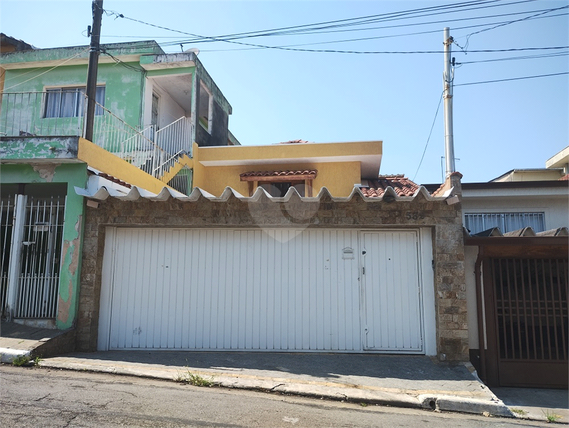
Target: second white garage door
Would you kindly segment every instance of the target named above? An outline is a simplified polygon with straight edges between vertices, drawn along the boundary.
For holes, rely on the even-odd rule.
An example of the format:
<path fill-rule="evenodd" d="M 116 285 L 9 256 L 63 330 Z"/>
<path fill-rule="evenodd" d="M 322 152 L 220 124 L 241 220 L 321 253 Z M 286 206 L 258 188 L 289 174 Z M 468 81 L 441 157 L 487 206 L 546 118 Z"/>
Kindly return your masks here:
<path fill-rule="evenodd" d="M 422 353 L 423 337 L 418 249 L 418 231 L 388 231 L 360 233 L 356 230 L 252 230 L 142 229 L 108 228 L 105 250 L 99 325 L 99 349 L 262 350 L 289 351 L 330 351 L 359 352 L 366 350 Z"/>

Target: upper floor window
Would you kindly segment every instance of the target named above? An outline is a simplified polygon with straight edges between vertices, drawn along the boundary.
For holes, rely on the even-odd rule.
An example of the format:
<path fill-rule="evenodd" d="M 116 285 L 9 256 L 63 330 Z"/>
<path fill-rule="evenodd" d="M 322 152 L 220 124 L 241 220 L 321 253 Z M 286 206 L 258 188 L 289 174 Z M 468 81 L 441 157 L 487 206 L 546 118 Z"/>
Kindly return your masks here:
<path fill-rule="evenodd" d="M 200 125 L 206 130 L 211 133 L 212 109 L 213 98 L 212 98 L 211 94 L 203 82 L 200 82 L 199 96 L 198 115 L 198 120 Z"/>
<path fill-rule="evenodd" d="M 86 91 L 86 87 L 62 87 L 60 88 L 51 88 L 46 90 L 46 94 L 43 118 L 81 117 L 86 107 L 85 95 Z M 104 105 L 105 91 L 105 86 L 98 86 L 96 90 L 96 95 L 95 99 L 97 103 Z M 103 115 L 103 109 L 99 106 L 96 106 L 95 115 Z"/>
<path fill-rule="evenodd" d="M 472 235 L 495 227 L 499 228 L 502 233 L 510 232 L 521 229 L 525 227 L 530 227 L 536 232 L 541 232 L 545 230 L 545 217 L 543 212 L 512 212 L 508 213 L 465 213 L 464 217 L 465 227 L 469 230 Z"/>

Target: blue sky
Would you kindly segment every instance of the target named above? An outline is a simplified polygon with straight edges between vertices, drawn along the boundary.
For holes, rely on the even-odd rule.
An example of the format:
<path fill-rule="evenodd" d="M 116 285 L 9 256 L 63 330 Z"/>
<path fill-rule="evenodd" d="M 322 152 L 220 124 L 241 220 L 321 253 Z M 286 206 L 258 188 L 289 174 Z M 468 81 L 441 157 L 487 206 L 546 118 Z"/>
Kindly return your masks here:
<path fill-rule="evenodd" d="M 443 27 L 448 26 L 456 42 L 452 50 L 458 64 L 454 76 L 454 133 L 456 165 L 466 182 L 487 181 L 515 168 L 543 167 L 547 159 L 569 144 L 569 75 L 460 86 L 469 83 L 569 72 L 569 49 L 510 51 L 517 48 L 569 47 L 568 1 L 533 1 L 503 0 L 485 3 L 460 12 L 456 7 L 445 12 L 433 9 L 428 16 L 402 19 L 336 28 L 325 33 L 277 35 L 236 40 L 270 47 L 298 45 L 303 49 L 391 52 L 442 51 Z M 199 58 L 233 107 L 229 127 L 243 145 L 269 144 L 294 139 L 323 142 L 381 140 L 385 143 L 381 174 L 401 173 L 423 184 L 441 182 L 441 158 L 444 154 L 443 106 L 434 121 L 442 90 L 443 54 L 383 54 L 303 52 L 253 47 L 223 42 L 202 41 L 183 44 L 183 49 L 200 48 Z M 104 0 L 102 43 L 154 39 L 168 52 L 179 52 L 182 48 L 177 42 L 192 39 L 189 35 L 164 30 L 127 19 L 133 19 L 187 33 L 210 37 L 412 10 L 452 4 L 460 1 L 299 1 L 186 1 Z M 91 22 L 91 0 L 50 1 L 0 0 L 0 31 L 40 48 L 87 45 L 86 29 Z M 542 15 L 467 36 L 478 31 L 541 13 Z M 511 50 L 507 52 L 480 53 L 476 50 Z M 507 58 L 529 56 L 534 58 L 503 60 Z M 122 14 L 127 18 L 118 18 L 109 11 Z M 339 41 L 374 37 L 368 40 Z M 427 147 L 427 140 L 434 122 L 433 130 Z M 563 55 L 543 57 L 554 53 Z"/>

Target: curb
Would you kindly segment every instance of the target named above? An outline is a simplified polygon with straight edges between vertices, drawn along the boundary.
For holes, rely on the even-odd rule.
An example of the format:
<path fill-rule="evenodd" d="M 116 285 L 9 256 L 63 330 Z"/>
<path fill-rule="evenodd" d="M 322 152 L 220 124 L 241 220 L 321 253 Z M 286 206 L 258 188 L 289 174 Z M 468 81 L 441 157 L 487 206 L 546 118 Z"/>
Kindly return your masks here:
<path fill-rule="evenodd" d="M 329 385 L 318 385 L 314 382 L 296 382 L 281 378 L 261 378 L 254 376 L 226 376 L 222 374 L 196 371 L 191 370 L 193 374 L 215 378 L 214 385 L 222 388 L 250 390 L 271 393 L 279 393 L 327 400 L 374 404 L 393 407 L 413 408 L 438 411 L 460 412 L 490 416 L 515 417 L 504 403 L 492 394 L 491 401 L 473 398 L 432 393 L 419 395 L 403 390 L 399 392 L 372 390 L 364 388 Z M 40 364 L 40 368 L 45 368 L 104 373 L 172 381 L 176 381 L 182 375 L 181 370 L 167 367 L 151 367 L 123 366 L 112 364 L 84 364 L 80 362 L 69 362 L 42 360 Z"/>
<path fill-rule="evenodd" d="M 32 351 L 26 350 L 22 350 L 10 348 L 0 348 L 0 362 L 3 363 L 12 363 L 14 359 L 24 356 L 30 356 L 31 352 Z"/>

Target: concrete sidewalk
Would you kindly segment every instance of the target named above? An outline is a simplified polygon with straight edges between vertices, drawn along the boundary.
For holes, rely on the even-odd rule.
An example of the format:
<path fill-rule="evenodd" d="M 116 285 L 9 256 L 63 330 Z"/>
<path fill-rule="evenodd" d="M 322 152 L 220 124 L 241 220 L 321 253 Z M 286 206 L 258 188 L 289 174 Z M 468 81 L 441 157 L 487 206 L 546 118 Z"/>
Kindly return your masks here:
<path fill-rule="evenodd" d="M 9 363 L 17 356 L 43 356 L 39 366 L 46 368 L 101 372 L 161 379 L 171 381 L 183 381 L 191 375 L 196 375 L 211 381 L 220 387 L 237 388 L 381 405 L 430 409 L 542 420 L 547 420 L 548 416 L 565 423 L 569 422 L 568 395 L 567 390 L 553 390 L 518 388 L 487 388 L 477 377 L 471 365 L 442 363 L 424 356 L 364 354 L 286 353 L 258 352 L 192 352 L 170 351 L 116 351 L 89 353 L 73 353 L 61 356 L 74 342 L 74 330 L 64 332 L 23 326 L 19 324 L 0 322 L 0 355 L 2 362 Z"/>
<path fill-rule="evenodd" d="M 221 387 L 247 389 L 337 400 L 446 411 L 453 411 L 509 417 L 515 416 L 501 400 L 472 373 L 470 365 L 438 363 L 425 356 L 412 356 L 364 354 L 277 353 L 243 352 L 110 351 L 93 353 L 77 353 L 59 357 L 48 358 L 40 362 L 41 367 L 56 369 L 81 370 L 181 381 L 190 375 L 197 375 L 208 380 Z"/>

